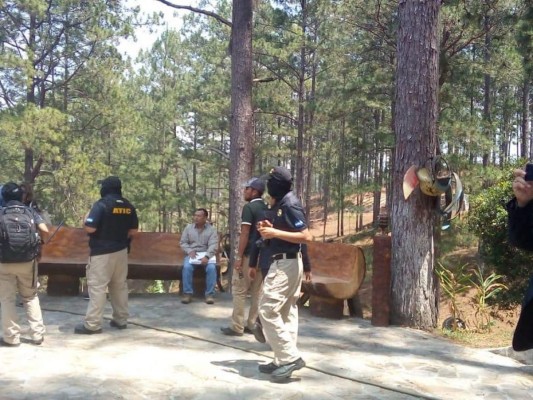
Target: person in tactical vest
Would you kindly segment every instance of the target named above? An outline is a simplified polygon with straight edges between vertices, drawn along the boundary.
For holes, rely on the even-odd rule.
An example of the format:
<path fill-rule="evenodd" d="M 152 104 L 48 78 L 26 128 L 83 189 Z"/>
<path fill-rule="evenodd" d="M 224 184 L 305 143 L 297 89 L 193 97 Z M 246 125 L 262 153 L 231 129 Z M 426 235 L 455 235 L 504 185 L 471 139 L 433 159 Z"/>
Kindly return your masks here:
<path fill-rule="evenodd" d="M 120 179 L 115 176 L 110 176 L 101 181 L 97 182 L 101 184 L 101 199 L 94 204 L 85 219 L 84 227 L 89 236 L 90 256 L 86 271 L 87 282 L 89 297 L 89 303 L 84 322 L 76 326 L 74 332 L 78 334 L 97 334 L 102 332 L 103 313 L 106 302 L 106 289 L 108 289 L 113 312 L 110 326 L 119 329 L 126 329 L 129 315 L 128 310 L 128 289 L 127 284 L 128 262 L 128 247 L 131 239 L 138 229 L 138 220 L 135 208 L 128 200 L 122 197 L 122 185 Z"/>
<path fill-rule="evenodd" d="M 38 295 L 38 289 L 36 259 L 39 250 L 41 239 L 37 230 L 47 234 L 48 229 L 41 217 L 33 210 L 25 206 L 22 202 L 23 191 L 17 183 L 9 182 L 2 186 L 1 194 L 5 204 L 0 210 L 0 297 L 3 337 L 0 341 L 0 345 L 7 347 L 18 347 L 21 342 L 37 345 L 43 344 L 45 330 Z M 20 329 L 16 307 L 16 295 L 17 289 L 22 301 L 30 328 L 30 334 L 28 338 L 20 336 Z"/>
<path fill-rule="evenodd" d="M 267 183 L 268 192 L 271 198 L 271 210 L 272 220 L 266 219 L 259 222 L 258 230 L 264 241 L 268 241 L 270 260 L 270 266 L 264 280 L 263 291 L 259 305 L 259 314 L 266 340 L 274 352 L 274 361 L 270 363 L 259 365 L 259 372 L 270 374 L 273 382 L 286 381 L 294 371 L 305 367 L 305 362 L 301 357 L 296 344 L 298 328 L 298 310 L 297 301 L 299 297 L 304 271 L 303 246 L 314 238 L 309 231 L 304 210 L 299 200 L 291 190 L 292 184 L 292 177 L 289 171 L 283 167 L 277 166 L 271 170 Z M 305 280 L 311 280 L 311 271 L 305 271 Z"/>

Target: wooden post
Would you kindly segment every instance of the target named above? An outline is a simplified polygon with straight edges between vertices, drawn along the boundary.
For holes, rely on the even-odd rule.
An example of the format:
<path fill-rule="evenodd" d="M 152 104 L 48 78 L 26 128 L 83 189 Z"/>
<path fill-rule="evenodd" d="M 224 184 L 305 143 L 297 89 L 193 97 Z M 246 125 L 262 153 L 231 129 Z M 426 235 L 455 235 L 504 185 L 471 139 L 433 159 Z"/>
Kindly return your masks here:
<path fill-rule="evenodd" d="M 382 231 L 374 237 L 373 256 L 372 294 L 372 314 L 371 323 L 375 326 L 388 326 L 390 322 L 391 276 L 391 238 L 385 231 L 388 225 L 388 217 L 386 208 L 382 206 L 378 219 L 378 223 Z"/>

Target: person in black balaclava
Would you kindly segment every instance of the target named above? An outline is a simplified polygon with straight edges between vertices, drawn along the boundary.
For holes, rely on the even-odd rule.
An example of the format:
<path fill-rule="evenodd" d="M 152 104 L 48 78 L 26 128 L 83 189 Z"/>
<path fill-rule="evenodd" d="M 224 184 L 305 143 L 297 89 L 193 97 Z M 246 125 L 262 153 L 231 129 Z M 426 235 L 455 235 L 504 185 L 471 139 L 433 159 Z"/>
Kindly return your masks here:
<path fill-rule="evenodd" d="M 304 367 L 305 363 L 301 357 L 296 345 L 296 336 L 298 329 L 298 310 L 297 301 L 299 297 L 302 280 L 304 275 L 304 257 L 302 253 L 306 251 L 305 243 L 312 240 L 307 224 L 305 214 L 301 203 L 291 190 L 292 184 L 292 176 L 288 170 L 279 166 L 272 169 L 269 175 L 267 185 L 268 192 L 271 198 L 272 207 L 269 213 L 272 220 L 264 220 L 259 222 L 258 232 L 267 244 L 270 257 L 270 266 L 264 281 L 263 291 L 259 307 L 259 314 L 265 336 L 274 353 L 274 361 L 268 364 L 259 365 L 260 372 L 270 374 L 273 381 L 278 382 L 287 380 L 294 371 Z M 307 280 L 312 279 L 307 263 L 305 274 Z"/>
<path fill-rule="evenodd" d="M 103 198 L 109 194 L 115 194 L 119 196 L 122 196 L 121 186 L 121 182 L 119 178 L 117 177 L 111 176 L 107 178 L 98 182 L 102 183 L 101 184 L 100 194 L 102 198 Z"/>
<path fill-rule="evenodd" d="M 292 185 L 292 179 L 291 175 L 289 171 L 285 169 L 280 167 L 276 167 L 271 172 L 267 181 L 267 186 L 268 194 L 278 202 L 280 202 L 286 194 L 290 192 Z"/>
<path fill-rule="evenodd" d="M 110 176 L 99 182 L 101 186 L 100 192 L 101 198 L 93 206 L 85 219 L 84 227 L 89 236 L 90 257 L 86 272 L 89 297 L 89 303 L 84 322 L 76 326 L 74 332 L 78 334 L 96 334 L 102 332 L 103 313 L 106 302 L 106 289 L 108 289 L 113 312 L 110 326 L 119 329 L 127 328 L 128 310 L 128 289 L 127 285 L 128 259 L 127 251 L 130 239 L 138 230 L 138 220 L 135 208 L 128 200 L 122 197 L 122 187 L 120 179 L 115 176 Z"/>

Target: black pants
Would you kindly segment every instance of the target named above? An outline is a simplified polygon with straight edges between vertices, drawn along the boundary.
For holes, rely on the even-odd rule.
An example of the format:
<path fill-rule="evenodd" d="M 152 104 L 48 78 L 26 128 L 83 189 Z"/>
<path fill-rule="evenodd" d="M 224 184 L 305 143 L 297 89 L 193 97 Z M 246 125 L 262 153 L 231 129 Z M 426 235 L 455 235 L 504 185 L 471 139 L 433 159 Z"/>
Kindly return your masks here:
<path fill-rule="evenodd" d="M 533 276 L 531 276 L 528 287 L 525 294 L 520 317 L 514 332 L 512 344 L 514 351 L 525 351 L 533 348 Z"/>

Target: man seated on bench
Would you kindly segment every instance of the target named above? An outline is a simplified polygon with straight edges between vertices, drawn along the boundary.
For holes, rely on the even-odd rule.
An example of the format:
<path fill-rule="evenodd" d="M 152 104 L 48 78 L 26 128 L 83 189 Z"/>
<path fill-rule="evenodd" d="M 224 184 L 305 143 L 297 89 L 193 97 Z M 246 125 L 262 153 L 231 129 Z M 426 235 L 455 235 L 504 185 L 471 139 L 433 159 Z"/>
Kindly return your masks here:
<path fill-rule="evenodd" d="M 181 235 L 180 245 L 186 255 L 184 260 L 182 272 L 182 278 L 183 296 L 181 302 L 188 305 L 191 302 L 193 293 L 193 271 L 195 267 L 201 267 L 205 268 L 206 274 L 206 281 L 205 300 L 207 304 L 214 304 L 214 293 L 217 280 L 216 259 L 215 257 L 218 243 L 218 237 L 217 232 L 213 225 L 207 222 L 208 215 L 208 211 L 202 207 L 195 210 L 193 217 L 194 223 L 188 224 Z"/>

